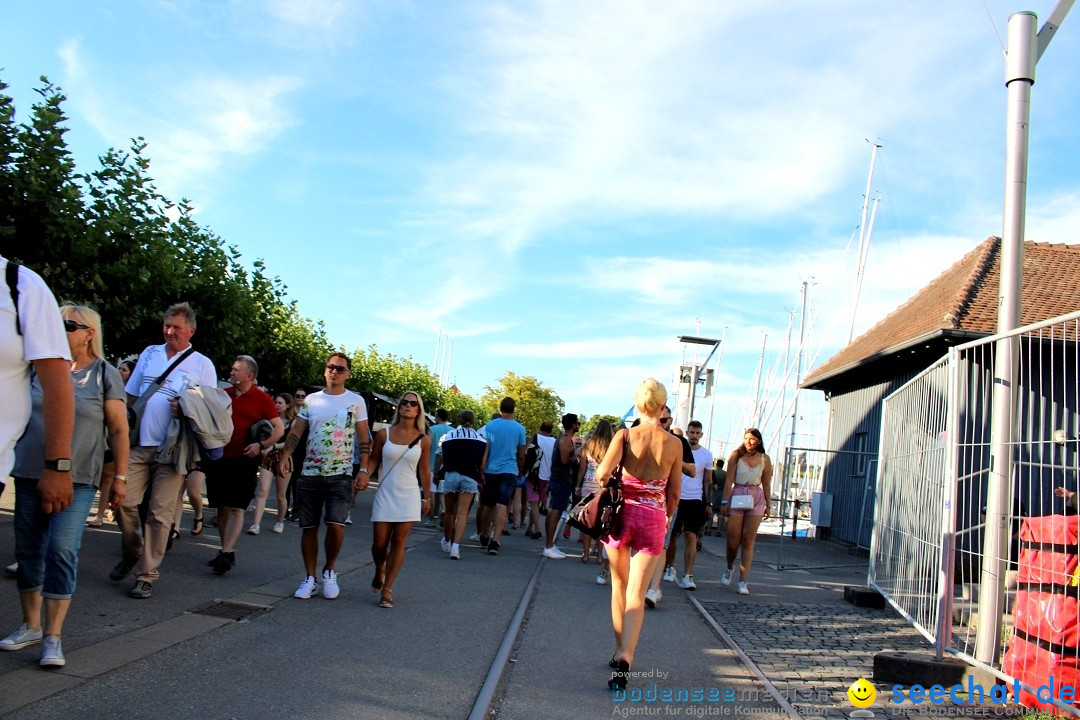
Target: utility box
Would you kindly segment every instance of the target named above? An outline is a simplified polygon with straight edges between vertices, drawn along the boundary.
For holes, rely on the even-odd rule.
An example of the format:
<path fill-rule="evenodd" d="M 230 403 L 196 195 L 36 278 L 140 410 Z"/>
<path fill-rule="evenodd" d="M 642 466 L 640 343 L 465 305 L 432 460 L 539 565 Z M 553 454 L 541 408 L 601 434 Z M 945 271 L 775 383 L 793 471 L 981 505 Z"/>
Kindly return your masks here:
<path fill-rule="evenodd" d="M 833 505 L 833 497 L 832 493 L 824 492 L 814 492 L 812 496 L 811 505 L 811 524 L 818 527 L 827 528 L 831 528 L 831 521 Z"/>

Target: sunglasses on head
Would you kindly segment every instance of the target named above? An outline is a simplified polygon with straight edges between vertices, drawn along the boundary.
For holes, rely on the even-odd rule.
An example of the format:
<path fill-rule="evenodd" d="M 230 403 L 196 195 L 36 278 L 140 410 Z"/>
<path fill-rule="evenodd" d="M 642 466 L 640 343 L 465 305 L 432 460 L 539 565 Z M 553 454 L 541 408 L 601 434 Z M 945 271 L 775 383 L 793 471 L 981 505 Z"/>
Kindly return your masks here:
<path fill-rule="evenodd" d="M 399 402 L 399 406 L 404 407 L 419 407 L 419 402 L 415 400 L 409 400 L 403 399 Z"/>
<path fill-rule="evenodd" d="M 70 333 L 80 329 L 84 330 L 88 330 L 90 326 L 83 324 L 79 323 L 73 320 L 64 320 L 63 323 L 66 332 Z"/>
<path fill-rule="evenodd" d="M 326 371 L 333 373 L 344 373 L 348 371 L 348 368 L 345 366 L 336 365 L 332 364 L 327 364 L 325 367 Z"/>

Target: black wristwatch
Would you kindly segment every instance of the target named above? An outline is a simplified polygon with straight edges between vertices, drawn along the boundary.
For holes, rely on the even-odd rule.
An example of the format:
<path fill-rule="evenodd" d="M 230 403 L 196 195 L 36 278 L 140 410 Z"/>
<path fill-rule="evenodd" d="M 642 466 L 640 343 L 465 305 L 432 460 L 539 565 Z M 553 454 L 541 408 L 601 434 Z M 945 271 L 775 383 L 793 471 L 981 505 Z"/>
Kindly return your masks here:
<path fill-rule="evenodd" d="M 60 472 L 70 472 L 72 468 L 71 460 L 67 458 L 60 458 L 53 460 L 45 460 L 44 465 L 45 469 Z"/>

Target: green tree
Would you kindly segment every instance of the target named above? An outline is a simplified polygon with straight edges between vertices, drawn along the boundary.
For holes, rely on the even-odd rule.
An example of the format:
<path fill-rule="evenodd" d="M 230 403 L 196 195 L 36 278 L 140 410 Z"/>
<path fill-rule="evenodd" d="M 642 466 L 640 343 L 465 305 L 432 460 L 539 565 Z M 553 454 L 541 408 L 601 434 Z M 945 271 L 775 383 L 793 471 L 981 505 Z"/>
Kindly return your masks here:
<path fill-rule="evenodd" d="M 18 151 L 18 135 L 15 120 L 15 110 L 13 99 L 5 92 L 8 86 L 0 80 L 0 245 L 6 257 L 11 249 L 10 241 L 15 232 L 13 215 L 18 197 L 15 185 L 16 167 L 16 158 Z"/>
<path fill-rule="evenodd" d="M 611 423 L 614 429 L 618 430 L 622 425 L 621 417 L 612 415 L 602 414 L 597 414 L 591 416 L 585 417 L 581 419 L 581 434 L 587 434 L 591 432 L 601 420 L 606 420 Z"/>
<path fill-rule="evenodd" d="M 440 406 L 447 410 L 452 424 L 457 424 L 457 416 L 460 411 L 467 409 L 473 411 L 475 418 L 474 427 L 480 427 L 491 415 L 484 415 L 485 411 L 484 405 L 477 397 L 461 392 L 455 385 L 443 390 Z"/>
<path fill-rule="evenodd" d="M 2 253 L 7 257 L 37 270 L 59 297 L 66 297 L 69 290 L 78 287 L 78 279 L 84 269 L 82 262 L 85 251 L 85 229 L 81 191 L 75 177 L 74 163 L 64 139 L 66 118 L 62 106 L 65 96 L 43 76 L 42 86 L 34 90 L 42 99 L 32 106 L 30 121 L 20 126 L 14 135 L 16 145 L 11 147 L 14 113 L 9 97 L 4 103 L 0 120 L 6 122 L 4 133 L 7 157 L 3 158 L 8 207 L 3 211 Z"/>
<path fill-rule="evenodd" d="M 379 392 L 396 398 L 408 391 L 417 392 L 423 399 L 427 413 L 433 412 L 442 402 L 443 392 L 438 380 L 429 368 L 416 362 L 410 357 L 402 359 L 390 354 L 380 353 L 376 345 L 372 344 L 365 350 L 356 350 L 352 356 L 352 371 L 349 386 L 357 390 Z"/>
<path fill-rule="evenodd" d="M 516 403 L 516 419 L 523 424 L 529 434 L 536 433 L 544 420 L 551 420 L 557 428 L 565 407 L 563 400 L 551 389 L 544 387 L 540 381 L 530 376 L 519 376 L 509 370 L 499 381 L 498 386 L 487 386 L 480 401 L 487 413 L 485 421 L 499 408 L 499 404 L 504 397 L 512 397 Z"/>

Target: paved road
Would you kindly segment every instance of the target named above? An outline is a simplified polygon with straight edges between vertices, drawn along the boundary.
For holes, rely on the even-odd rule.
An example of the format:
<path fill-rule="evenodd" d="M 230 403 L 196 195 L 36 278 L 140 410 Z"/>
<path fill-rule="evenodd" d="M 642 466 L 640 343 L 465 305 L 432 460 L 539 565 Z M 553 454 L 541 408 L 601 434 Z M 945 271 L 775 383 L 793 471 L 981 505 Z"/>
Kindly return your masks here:
<path fill-rule="evenodd" d="M 235 569 L 224 577 L 212 576 L 205 563 L 216 551 L 215 530 L 208 528 L 199 539 L 189 536 L 190 512 L 185 513 L 184 534 L 167 557 L 152 599 L 139 602 L 125 597 L 128 584 L 108 581 L 119 543 L 115 526 L 86 531 L 79 587 L 65 631 L 66 668 L 52 672 L 38 669 L 36 649 L 0 654 L 0 711 L 6 719 L 51 718 L 72 714 L 93 718 L 468 718 L 490 674 L 500 680 L 479 712 L 489 718 L 583 718 L 652 715 L 691 717 L 754 712 L 768 718 L 814 717 L 852 709 L 842 697 L 848 683 L 870 673 L 873 652 L 885 647 L 918 646 L 922 640 L 890 613 L 853 608 L 842 601 L 842 586 L 866 581 L 865 558 L 834 544 L 803 540 L 785 545 L 783 564 L 846 566 L 776 571 L 776 538 L 762 538 L 749 598 L 719 584 L 723 538 L 708 538 L 696 572 L 699 589 L 693 594 L 666 583 L 660 608 L 648 612 L 635 670 L 646 674 L 632 684 L 646 695 L 615 698 L 605 689 L 611 646 L 608 588 L 595 585 L 596 568 L 573 556 L 561 561 L 541 560 L 541 543 L 513 534 L 495 558 L 470 545 L 456 563 L 441 552 L 434 531 L 416 528 L 391 611 L 378 608 L 370 588 L 370 492 L 361 496 L 353 517 L 366 519 L 349 528 L 340 569 L 342 593 L 337 600 L 291 598 L 300 578 L 299 531 L 291 523 L 284 534 L 241 538 Z M 189 612 L 214 600 L 237 601 L 270 610 L 242 622 Z M 14 581 L 0 581 L 0 629 L 19 623 Z M 0 559 L 12 555 L 11 506 L 0 505 Z M 520 605 L 525 618 L 504 662 L 495 663 Z M 649 690 L 673 693 L 670 701 L 650 701 Z M 795 707 L 814 689 L 817 704 Z M 566 551 L 579 553 L 577 543 L 562 542 Z"/>

